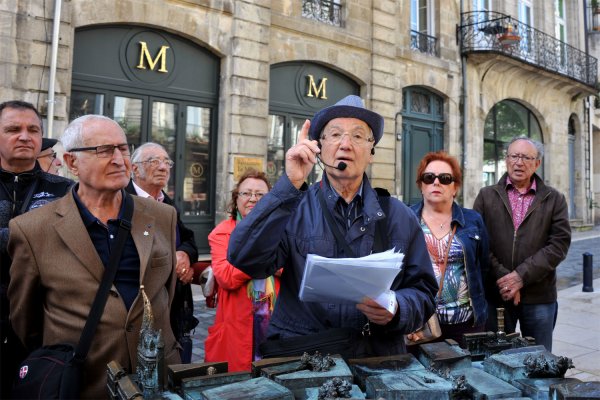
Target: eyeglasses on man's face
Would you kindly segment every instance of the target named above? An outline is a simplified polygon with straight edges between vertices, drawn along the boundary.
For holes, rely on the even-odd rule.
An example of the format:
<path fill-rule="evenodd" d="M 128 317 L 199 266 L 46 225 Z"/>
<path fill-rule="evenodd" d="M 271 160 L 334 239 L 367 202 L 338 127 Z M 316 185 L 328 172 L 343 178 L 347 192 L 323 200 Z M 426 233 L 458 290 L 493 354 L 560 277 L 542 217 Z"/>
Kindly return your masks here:
<path fill-rule="evenodd" d="M 437 175 L 433 173 L 423 173 L 421 176 L 421 181 L 426 184 L 432 184 L 434 183 L 436 178 L 439 180 L 440 184 L 445 185 L 449 185 L 454 181 L 454 177 L 451 174 L 447 173 L 442 173 L 438 175 Z"/>
<path fill-rule="evenodd" d="M 53 160 L 57 158 L 57 153 L 55 152 L 47 153 L 49 154 L 40 155 L 36 158 L 39 159 L 47 157 L 51 157 L 52 161 Z"/>
<path fill-rule="evenodd" d="M 160 167 L 161 163 L 165 165 L 168 169 L 172 168 L 174 166 L 175 162 L 169 159 L 162 159 L 153 157 L 146 160 L 137 163 L 139 163 L 144 164 L 142 163 L 148 164 L 152 167 L 155 168 Z"/>
<path fill-rule="evenodd" d="M 239 197 L 245 200 L 248 200 L 254 197 L 258 200 L 259 200 L 266 194 L 262 192 L 240 192 L 239 195 Z"/>
<path fill-rule="evenodd" d="M 537 159 L 537 157 L 530 156 L 522 154 L 517 154 L 513 153 L 511 154 L 507 154 L 506 157 L 510 162 L 515 163 L 520 160 L 524 162 L 531 162 Z"/>
<path fill-rule="evenodd" d="M 374 138 L 367 135 L 363 133 L 357 132 L 352 133 L 330 132 L 322 136 L 322 140 L 329 142 L 335 145 L 340 144 L 344 136 L 348 136 L 351 142 L 356 145 L 363 146 L 369 143 L 374 141 Z"/>
<path fill-rule="evenodd" d="M 95 152 L 98 158 L 111 158 L 114 154 L 115 149 L 118 149 L 122 156 L 127 157 L 131 154 L 129 145 L 126 143 L 121 144 L 109 144 L 96 146 L 75 148 L 68 150 L 68 152 L 82 152 L 84 151 Z"/>

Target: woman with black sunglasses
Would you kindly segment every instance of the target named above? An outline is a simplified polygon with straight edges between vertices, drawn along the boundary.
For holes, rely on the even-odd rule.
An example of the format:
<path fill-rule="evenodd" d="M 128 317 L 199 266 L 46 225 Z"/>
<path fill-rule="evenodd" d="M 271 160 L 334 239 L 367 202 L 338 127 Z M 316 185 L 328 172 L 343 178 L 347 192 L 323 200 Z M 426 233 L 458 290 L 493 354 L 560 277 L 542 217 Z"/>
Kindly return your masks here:
<path fill-rule="evenodd" d="M 461 207 L 454 201 L 462 182 L 462 176 L 458 161 L 443 151 L 427 153 L 421 161 L 417 171 L 416 183 L 422 192 L 423 200 L 412 207 L 420 221 L 433 267 L 439 286 L 436 302 L 437 312 L 442 334 L 437 340 L 453 339 L 463 346 L 463 333 L 483 332 L 487 316 L 487 306 L 484 293 L 484 281 L 488 268 L 488 237 L 485 226 L 479 214 L 472 210 Z M 407 336 L 410 341 L 419 341 L 422 334 L 418 331 Z"/>

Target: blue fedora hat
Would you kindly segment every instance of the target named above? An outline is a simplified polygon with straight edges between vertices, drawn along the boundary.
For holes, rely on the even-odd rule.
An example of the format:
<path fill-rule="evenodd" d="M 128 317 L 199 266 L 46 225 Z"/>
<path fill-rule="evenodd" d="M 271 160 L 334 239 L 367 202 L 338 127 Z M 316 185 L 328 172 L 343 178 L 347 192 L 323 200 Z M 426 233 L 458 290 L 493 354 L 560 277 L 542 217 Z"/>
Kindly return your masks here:
<path fill-rule="evenodd" d="M 354 118 L 359 119 L 368 124 L 372 131 L 375 139 L 375 145 L 379 142 L 383 134 L 384 121 L 382 116 L 365 108 L 363 101 L 359 96 L 354 95 L 350 95 L 345 97 L 333 105 L 318 111 L 312 119 L 309 131 L 309 136 L 311 140 L 319 140 L 322 131 L 329 121 L 336 118 Z"/>

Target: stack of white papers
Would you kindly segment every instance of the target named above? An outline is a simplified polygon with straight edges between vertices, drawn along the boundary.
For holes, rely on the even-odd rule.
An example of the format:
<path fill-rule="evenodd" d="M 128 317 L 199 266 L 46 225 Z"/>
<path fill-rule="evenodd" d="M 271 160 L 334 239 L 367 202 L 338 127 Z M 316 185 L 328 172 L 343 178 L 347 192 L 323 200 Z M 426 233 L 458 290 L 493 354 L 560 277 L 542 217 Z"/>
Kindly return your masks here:
<path fill-rule="evenodd" d="M 393 313 L 395 294 L 390 289 L 395 278 L 401 270 L 404 255 L 392 249 L 381 253 L 374 253 L 368 256 L 357 258 L 327 258 L 312 254 L 307 255 L 304 273 L 299 293 L 300 300 L 307 302 L 332 303 L 338 304 L 349 303 L 360 303 L 366 297 L 370 298 Z"/>

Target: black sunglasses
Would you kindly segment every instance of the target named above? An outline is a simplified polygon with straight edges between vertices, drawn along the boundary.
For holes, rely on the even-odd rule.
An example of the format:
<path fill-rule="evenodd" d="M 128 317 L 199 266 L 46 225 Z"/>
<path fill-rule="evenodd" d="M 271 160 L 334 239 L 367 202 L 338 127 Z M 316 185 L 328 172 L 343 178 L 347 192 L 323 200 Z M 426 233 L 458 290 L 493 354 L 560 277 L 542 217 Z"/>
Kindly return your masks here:
<path fill-rule="evenodd" d="M 421 175 L 421 181 L 426 184 L 433 184 L 436 178 L 439 179 L 440 184 L 445 185 L 449 185 L 454 181 L 454 177 L 451 174 L 447 173 L 442 173 L 438 175 L 437 175 L 433 173 L 425 173 Z"/>

